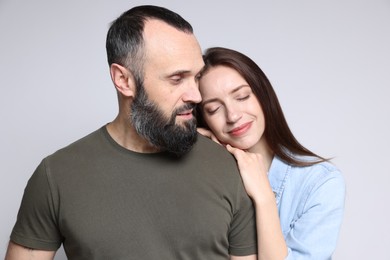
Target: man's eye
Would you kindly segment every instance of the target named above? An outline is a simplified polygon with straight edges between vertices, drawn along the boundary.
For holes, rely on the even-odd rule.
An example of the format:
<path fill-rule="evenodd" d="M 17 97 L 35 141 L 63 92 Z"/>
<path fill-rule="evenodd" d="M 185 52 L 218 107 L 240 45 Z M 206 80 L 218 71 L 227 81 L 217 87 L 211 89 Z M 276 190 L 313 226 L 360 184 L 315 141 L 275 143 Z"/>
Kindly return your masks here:
<path fill-rule="evenodd" d="M 199 82 L 199 81 L 201 77 L 200 73 L 199 75 L 198 73 L 195 77 L 195 81 L 198 82 Z"/>
<path fill-rule="evenodd" d="M 175 77 L 171 77 L 171 79 L 170 79 L 173 84 L 178 84 L 182 82 L 183 78 L 180 76 L 173 76 Z"/>

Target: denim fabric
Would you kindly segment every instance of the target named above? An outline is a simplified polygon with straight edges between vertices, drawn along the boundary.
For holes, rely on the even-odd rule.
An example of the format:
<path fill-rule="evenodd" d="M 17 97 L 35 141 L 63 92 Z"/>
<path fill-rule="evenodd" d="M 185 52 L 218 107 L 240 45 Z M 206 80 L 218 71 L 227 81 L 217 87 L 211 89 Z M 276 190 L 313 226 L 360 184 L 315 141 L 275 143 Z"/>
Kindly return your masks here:
<path fill-rule="evenodd" d="M 285 163 L 275 156 L 272 162 L 268 176 L 272 188 L 275 194 L 282 230 L 289 252 L 287 259 L 313 259 L 317 260 L 330 259 L 332 254 L 335 249 L 343 216 L 345 195 L 345 185 L 343 177 L 338 169 L 330 163 L 321 163 L 308 167 L 295 167 Z"/>

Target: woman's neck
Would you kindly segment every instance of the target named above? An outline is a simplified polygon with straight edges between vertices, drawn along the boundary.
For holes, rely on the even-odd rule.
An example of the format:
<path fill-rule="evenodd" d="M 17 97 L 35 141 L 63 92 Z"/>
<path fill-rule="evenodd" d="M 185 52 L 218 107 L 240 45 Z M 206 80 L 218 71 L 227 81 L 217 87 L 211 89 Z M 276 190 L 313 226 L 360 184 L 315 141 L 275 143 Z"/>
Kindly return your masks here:
<path fill-rule="evenodd" d="M 258 143 L 247 150 L 249 152 L 254 153 L 258 153 L 262 155 L 264 160 L 265 166 L 267 170 L 268 171 L 271 165 L 274 155 L 274 154 L 270 148 L 269 147 L 266 141 L 262 138 Z"/>

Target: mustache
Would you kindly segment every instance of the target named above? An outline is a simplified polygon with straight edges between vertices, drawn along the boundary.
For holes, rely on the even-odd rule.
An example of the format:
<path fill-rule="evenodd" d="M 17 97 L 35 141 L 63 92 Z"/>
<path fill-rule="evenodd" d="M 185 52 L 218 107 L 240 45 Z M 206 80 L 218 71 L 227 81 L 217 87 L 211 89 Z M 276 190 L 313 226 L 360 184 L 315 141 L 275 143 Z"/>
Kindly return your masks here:
<path fill-rule="evenodd" d="M 188 103 L 180 107 L 175 109 L 173 114 L 175 114 L 173 115 L 179 114 L 188 110 L 193 110 L 192 113 L 194 113 L 196 106 L 196 104 L 194 103 Z"/>

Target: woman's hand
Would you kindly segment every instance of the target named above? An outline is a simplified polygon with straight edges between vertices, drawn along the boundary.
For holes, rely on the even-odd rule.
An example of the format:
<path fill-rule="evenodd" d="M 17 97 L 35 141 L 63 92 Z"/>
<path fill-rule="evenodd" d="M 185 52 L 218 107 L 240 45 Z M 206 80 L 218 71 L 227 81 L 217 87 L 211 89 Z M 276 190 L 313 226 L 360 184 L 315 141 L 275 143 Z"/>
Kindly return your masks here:
<path fill-rule="evenodd" d="M 204 128 L 197 128 L 198 133 L 199 133 L 204 136 L 209 138 L 215 142 L 221 145 L 222 145 L 215 135 L 209 130 L 208 130 Z"/>
<path fill-rule="evenodd" d="M 211 131 L 204 128 L 197 128 L 197 131 L 204 136 L 209 138 L 220 145 L 224 145 L 229 152 L 234 156 L 237 162 L 238 166 L 247 194 L 254 200 L 260 203 L 263 202 L 273 196 L 274 196 L 268 180 L 267 171 L 263 159 L 262 155 L 258 153 L 252 153 L 236 148 L 235 148 L 228 144 L 224 144 L 220 142 L 217 138 Z"/>
<path fill-rule="evenodd" d="M 253 153 L 244 151 L 240 149 L 232 147 L 231 145 L 226 145 L 227 150 L 236 158 L 238 166 L 247 194 L 253 199 L 258 202 L 260 202 L 269 199 L 269 196 L 274 196 L 268 180 L 267 171 L 263 159 L 262 155 L 258 153 Z"/>
<path fill-rule="evenodd" d="M 258 245 L 258 260 L 269 259 L 285 259 L 288 253 L 288 249 L 281 229 L 275 197 L 269 182 L 263 156 L 258 153 L 252 153 L 227 145 L 226 146 L 227 150 L 236 158 L 240 173 L 247 193 L 253 199 L 256 212 L 256 222 Z"/>

